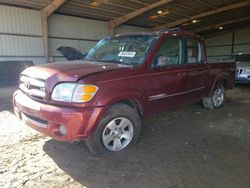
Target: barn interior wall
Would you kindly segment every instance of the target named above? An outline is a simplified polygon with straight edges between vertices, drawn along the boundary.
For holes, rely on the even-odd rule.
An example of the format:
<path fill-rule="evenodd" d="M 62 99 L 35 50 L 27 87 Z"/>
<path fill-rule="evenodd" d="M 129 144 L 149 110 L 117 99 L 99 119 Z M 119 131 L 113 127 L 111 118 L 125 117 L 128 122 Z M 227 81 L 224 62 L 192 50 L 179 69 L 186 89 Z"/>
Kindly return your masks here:
<path fill-rule="evenodd" d="M 0 5 L 0 61 L 11 60 L 27 60 L 32 61 L 36 64 L 44 63 L 44 53 L 42 36 L 41 19 L 39 11 L 2 5 Z M 55 50 L 61 46 L 69 46 L 74 47 L 85 53 L 98 42 L 97 41 L 104 37 L 108 36 L 108 28 L 106 22 L 58 14 L 54 14 L 48 18 L 49 36 L 49 55 L 51 61 L 63 61 L 66 59 L 59 53 Z M 127 25 L 121 25 L 116 28 L 115 33 L 118 34 L 122 34 L 130 32 L 146 31 L 146 29 Z"/>
<path fill-rule="evenodd" d="M 217 60 L 221 60 L 226 58 L 232 54 L 237 53 L 250 53 L 250 38 L 249 34 L 250 32 L 250 28 L 244 28 L 242 29 L 236 29 L 236 30 L 221 34 L 216 35 L 205 39 L 205 40 L 207 47 L 207 55 L 209 60 L 212 61 Z"/>
<path fill-rule="evenodd" d="M 2 5 L 0 5 L 0 61 L 11 60 L 27 60 L 32 61 L 36 64 L 44 63 L 44 53 L 42 36 L 41 19 L 39 11 Z M 98 42 L 97 41 L 108 35 L 108 28 L 106 22 L 58 14 L 54 14 L 49 17 L 48 23 L 49 29 L 49 53 L 51 61 L 63 61 L 66 59 L 59 53 L 55 50 L 61 46 L 69 46 L 74 47 L 85 53 Z M 219 60 L 238 52 L 250 53 L 250 36 L 249 38 L 250 28 L 245 28 L 232 31 L 218 35 L 211 36 L 205 40 L 207 45 L 207 53 L 209 60 Z M 115 30 L 115 34 L 122 34 L 132 32 L 138 32 L 145 31 L 148 29 L 126 25 L 120 25 Z"/>

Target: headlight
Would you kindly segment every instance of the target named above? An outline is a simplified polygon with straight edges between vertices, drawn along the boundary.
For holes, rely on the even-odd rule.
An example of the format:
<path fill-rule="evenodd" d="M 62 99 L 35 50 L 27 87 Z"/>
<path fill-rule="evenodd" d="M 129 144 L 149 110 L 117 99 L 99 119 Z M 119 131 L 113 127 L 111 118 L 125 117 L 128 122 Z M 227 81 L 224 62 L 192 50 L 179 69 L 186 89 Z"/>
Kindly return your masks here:
<path fill-rule="evenodd" d="M 52 93 L 52 100 L 56 101 L 71 102 L 78 102 L 76 103 L 86 102 L 90 101 L 95 95 L 98 89 L 99 88 L 93 85 L 84 85 L 72 83 L 61 83 L 63 84 L 58 84 L 54 89 Z"/>
<path fill-rule="evenodd" d="M 250 74 L 250 68 L 245 68 L 243 72 L 245 74 Z"/>

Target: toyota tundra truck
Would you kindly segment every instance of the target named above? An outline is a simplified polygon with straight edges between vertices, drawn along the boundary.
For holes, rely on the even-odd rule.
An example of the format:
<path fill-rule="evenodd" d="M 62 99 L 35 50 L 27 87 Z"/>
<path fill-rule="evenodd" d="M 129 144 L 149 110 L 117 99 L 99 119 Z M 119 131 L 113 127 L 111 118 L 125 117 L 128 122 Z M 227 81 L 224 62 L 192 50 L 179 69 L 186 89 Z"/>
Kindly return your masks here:
<path fill-rule="evenodd" d="M 205 43 L 201 37 L 177 28 L 154 32 L 137 33 L 107 37 L 99 41 L 87 54 L 83 60 L 44 64 L 27 68 L 20 74 L 19 88 L 14 94 L 13 98 L 14 112 L 25 124 L 42 133 L 60 141 L 77 141 L 84 140 L 92 153 L 99 154 L 106 151 L 116 152 L 124 149 L 136 143 L 140 136 L 142 127 L 141 119 L 149 115 L 180 107 L 191 102 L 202 101 L 204 107 L 208 109 L 218 108 L 222 106 L 225 100 L 225 90 L 233 88 L 236 71 L 236 63 L 207 63 Z"/>

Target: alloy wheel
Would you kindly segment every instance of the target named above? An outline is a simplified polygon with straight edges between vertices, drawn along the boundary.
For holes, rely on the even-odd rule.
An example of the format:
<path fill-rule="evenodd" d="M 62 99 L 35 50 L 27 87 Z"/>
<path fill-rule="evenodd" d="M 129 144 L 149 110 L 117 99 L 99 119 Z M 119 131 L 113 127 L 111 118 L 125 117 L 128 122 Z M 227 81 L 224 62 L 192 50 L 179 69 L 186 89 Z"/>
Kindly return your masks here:
<path fill-rule="evenodd" d="M 113 151 L 117 151 L 121 150 L 127 146 L 131 141 L 133 137 L 134 131 L 133 125 L 132 123 L 128 118 L 124 117 L 117 117 L 119 118 L 112 119 L 106 126 L 103 131 L 102 136 L 102 141 L 105 147 L 110 150 Z"/>

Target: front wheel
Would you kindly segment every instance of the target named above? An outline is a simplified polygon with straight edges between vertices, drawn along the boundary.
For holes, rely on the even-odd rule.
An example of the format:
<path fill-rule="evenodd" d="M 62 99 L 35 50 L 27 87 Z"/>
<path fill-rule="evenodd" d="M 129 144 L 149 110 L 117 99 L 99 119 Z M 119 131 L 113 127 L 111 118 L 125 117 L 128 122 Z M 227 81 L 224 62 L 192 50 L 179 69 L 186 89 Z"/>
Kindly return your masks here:
<path fill-rule="evenodd" d="M 141 131 L 141 120 L 136 110 L 132 108 L 125 104 L 118 104 L 111 106 L 106 114 L 101 120 L 95 131 L 92 136 L 91 136 L 86 140 L 86 144 L 92 153 L 99 154 L 103 152 L 108 151 L 114 152 L 122 150 L 131 145 L 135 143 L 138 139 L 140 135 Z"/>
<path fill-rule="evenodd" d="M 225 98 L 225 89 L 223 85 L 222 84 L 218 84 L 214 90 L 211 96 L 203 99 L 202 102 L 203 102 L 203 106 L 207 109 L 219 108 L 220 107 L 224 104 Z"/>

